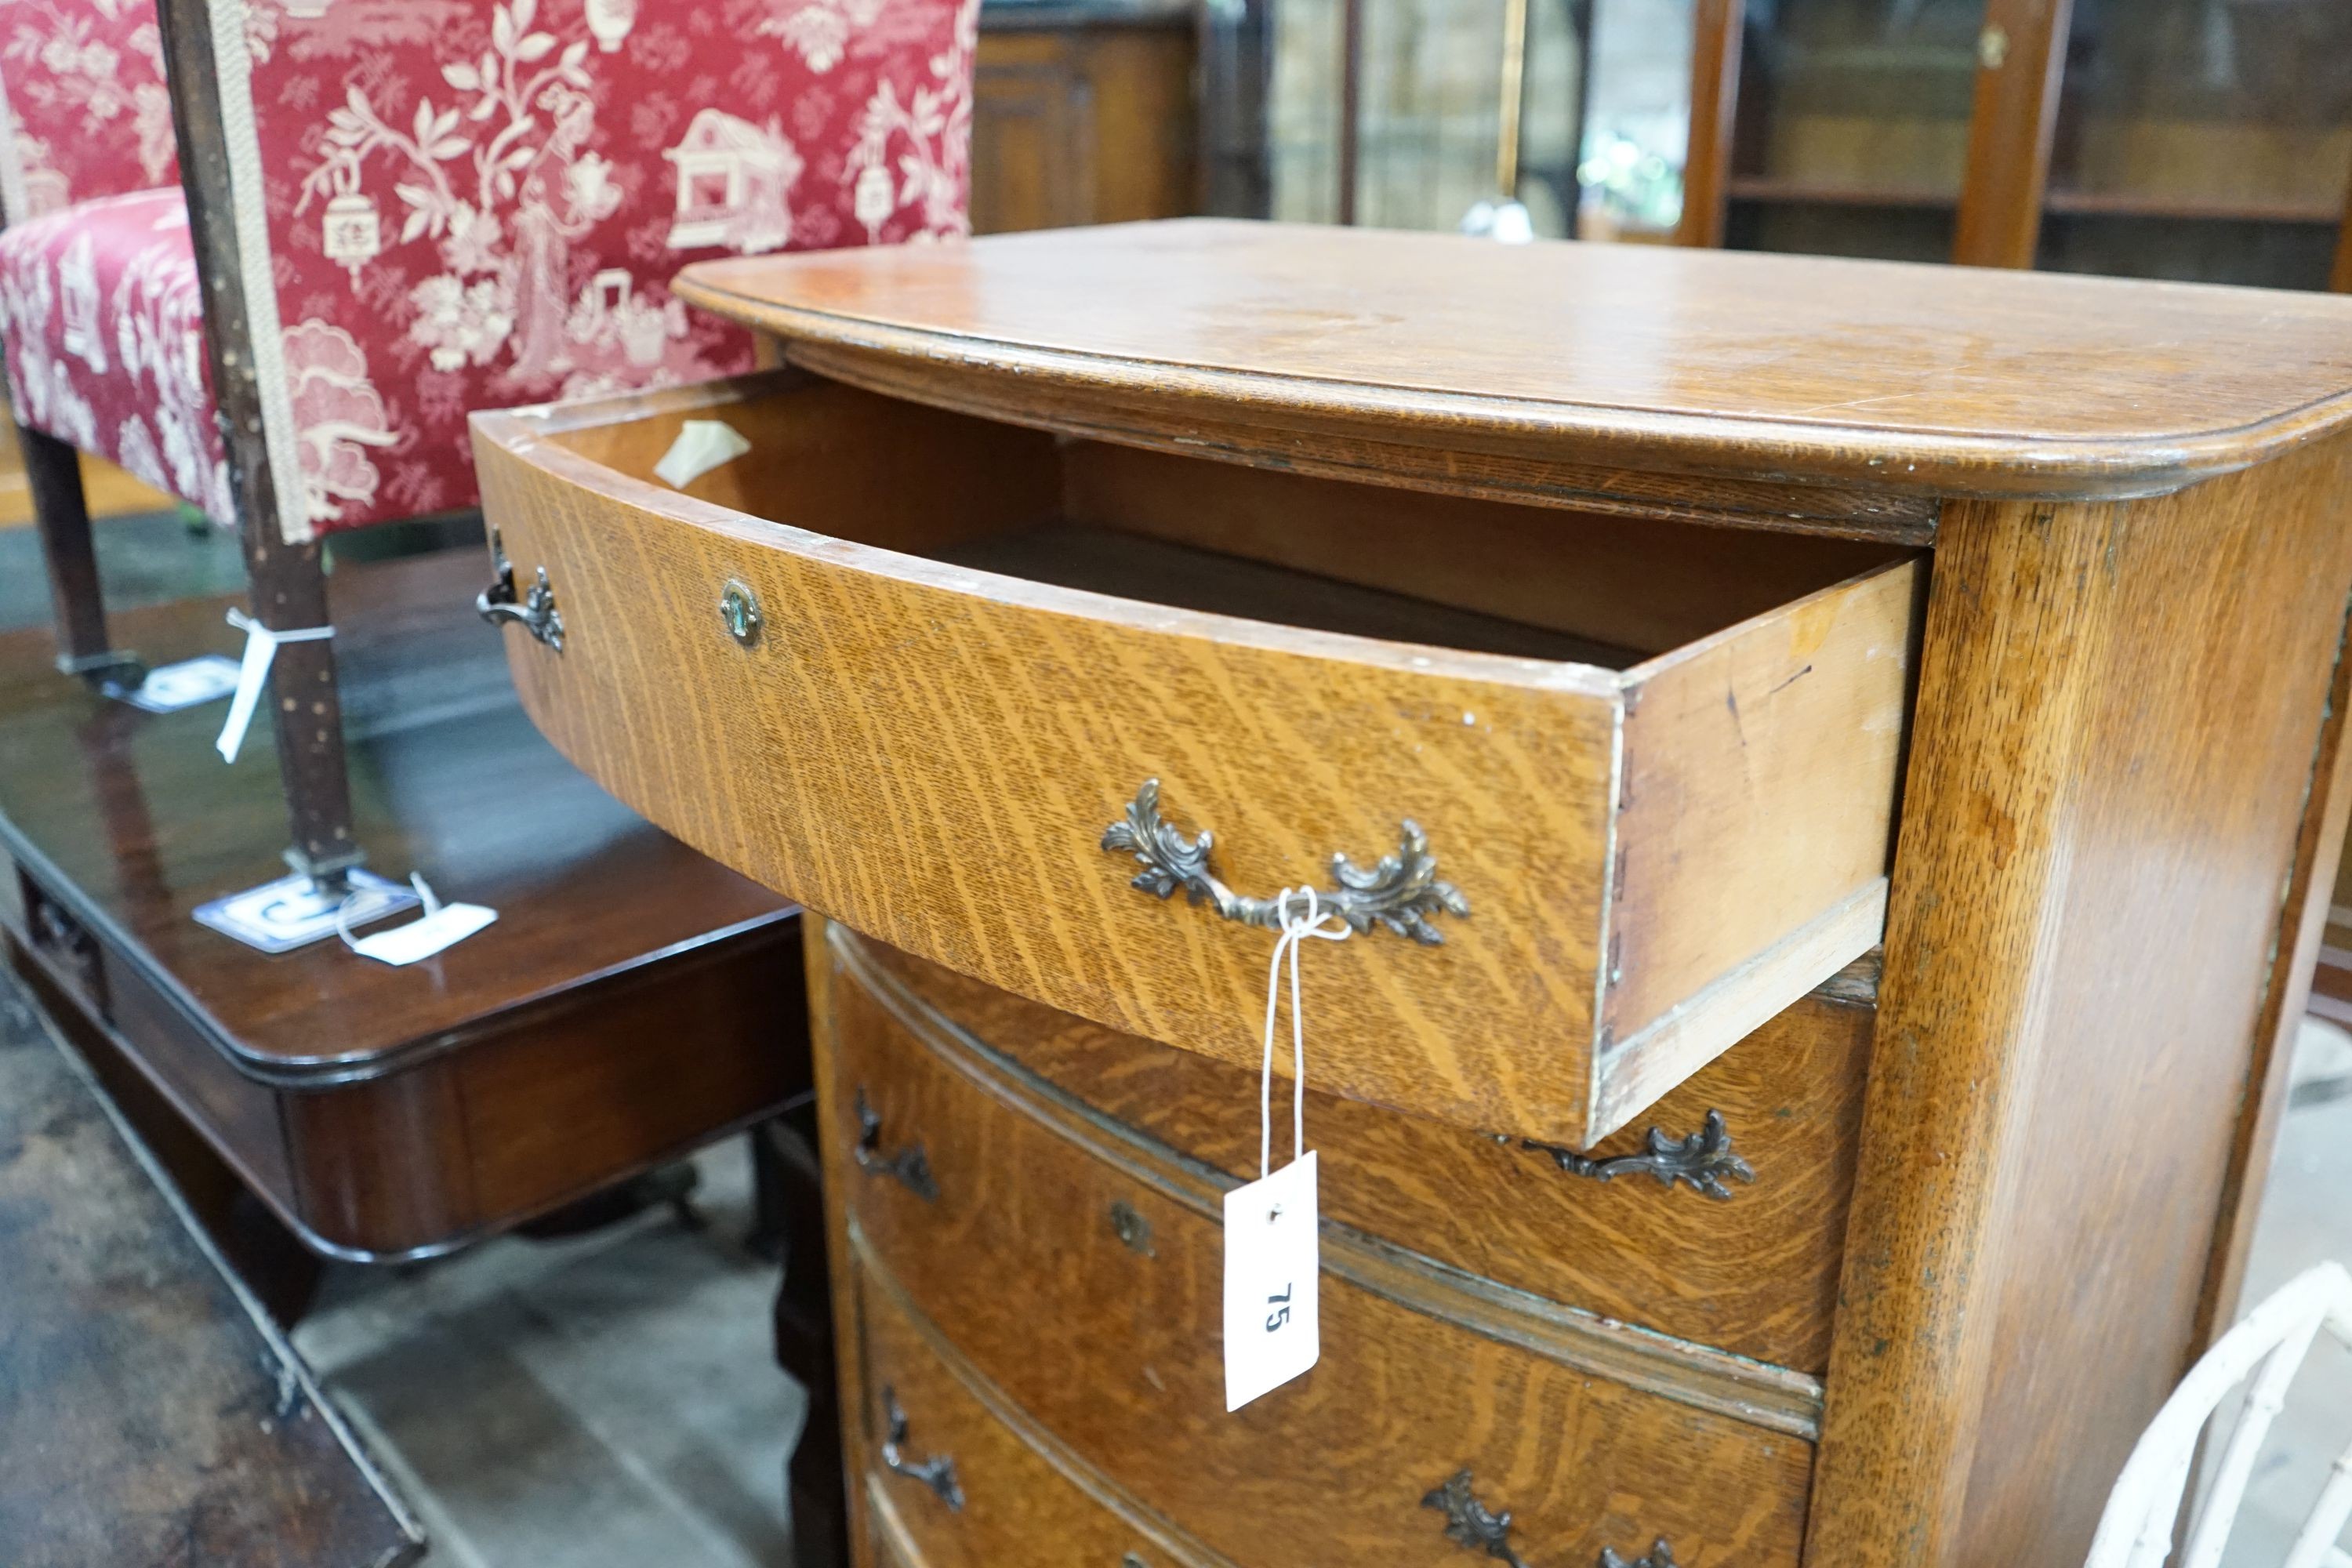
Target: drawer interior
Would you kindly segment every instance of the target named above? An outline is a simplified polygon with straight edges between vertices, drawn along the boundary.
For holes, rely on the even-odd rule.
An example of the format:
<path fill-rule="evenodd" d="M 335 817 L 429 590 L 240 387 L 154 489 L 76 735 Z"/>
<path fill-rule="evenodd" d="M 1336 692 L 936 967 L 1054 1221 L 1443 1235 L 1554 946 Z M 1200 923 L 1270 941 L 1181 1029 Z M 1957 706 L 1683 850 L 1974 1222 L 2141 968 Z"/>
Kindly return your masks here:
<path fill-rule="evenodd" d="M 1278 625 L 1509 657 L 1570 661 L 1619 671 L 1911 553 L 1892 544 L 1455 497 L 1306 476 L 1042 433 L 884 397 L 830 382 L 785 376 L 722 406 L 672 407 L 634 421 L 550 430 L 550 438 L 589 459 L 657 486 L 654 469 L 688 418 L 717 418 L 749 440 L 751 450 L 685 487 L 695 498 L 820 534 L 1032 582 Z"/>

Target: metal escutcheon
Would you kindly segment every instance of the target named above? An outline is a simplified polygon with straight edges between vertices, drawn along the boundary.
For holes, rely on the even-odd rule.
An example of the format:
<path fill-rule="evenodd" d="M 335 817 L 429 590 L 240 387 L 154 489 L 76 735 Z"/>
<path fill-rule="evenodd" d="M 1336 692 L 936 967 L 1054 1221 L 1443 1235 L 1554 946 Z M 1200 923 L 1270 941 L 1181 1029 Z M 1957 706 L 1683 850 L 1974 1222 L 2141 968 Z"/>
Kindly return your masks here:
<path fill-rule="evenodd" d="M 758 640 L 763 623 L 763 616 L 756 595 L 751 588 L 740 580 L 730 579 L 724 586 L 719 603 L 720 620 L 729 635 L 740 646 L 751 647 Z"/>

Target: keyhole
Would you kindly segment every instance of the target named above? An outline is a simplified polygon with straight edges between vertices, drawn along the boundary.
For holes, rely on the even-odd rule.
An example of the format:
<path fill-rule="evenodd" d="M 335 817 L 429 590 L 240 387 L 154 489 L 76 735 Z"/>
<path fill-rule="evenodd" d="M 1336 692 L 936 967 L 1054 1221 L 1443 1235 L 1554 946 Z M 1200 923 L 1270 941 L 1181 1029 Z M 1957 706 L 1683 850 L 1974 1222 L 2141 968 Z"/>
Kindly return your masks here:
<path fill-rule="evenodd" d="M 739 580 L 729 580 L 724 588 L 719 607 L 722 623 L 731 637 L 740 645 L 749 647 L 757 639 L 762 625 L 762 616 L 756 597 L 750 588 Z"/>

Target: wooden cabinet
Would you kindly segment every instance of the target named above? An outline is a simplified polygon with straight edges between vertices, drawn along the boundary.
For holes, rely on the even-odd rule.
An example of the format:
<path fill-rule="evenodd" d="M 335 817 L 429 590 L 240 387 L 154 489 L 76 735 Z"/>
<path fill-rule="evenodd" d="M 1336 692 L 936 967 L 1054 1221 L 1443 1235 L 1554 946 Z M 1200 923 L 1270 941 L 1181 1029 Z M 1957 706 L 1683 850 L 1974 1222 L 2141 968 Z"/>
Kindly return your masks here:
<path fill-rule="evenodd" d="M 1970 112 L 1985 0 L 1791 0 L 1748 9 L 1729 153 L 1728 218 L 1723 241 L 1737 247 L 1939 261 L 1949 256 L 1967 161 Z"/>
<path fill-rule="evenodd" d="M 1198 210 L 1198 138 L 1192 79 L 1196 49 L 1192 10 L 1183 5 L 1064 5 L 1053 0 L 1018 0 L 983 7 L 974 88 L 971 211 L 974 231 L 982 234 L 1175 216 Z"/>
<path fill-rule="evenodd" d="M 2167 0 L 2124 5 L 2076 2 L 2069 32 L 2053 130 L 2053 150 L 2035 266 L 2073 270 L 2303 289 L 2326 288 L 2352 175 L 2352 9 L 2328 0 L 2217 6 Z"/>
<path fill-rule="evenodd" d="M 1787 0 L 1769 5 L 1711 0 L 1696 8 L 1683 243 L 2296 288 L 2352 287 L 2352 247 L 2342 238 L 2348 178 L 2352 178 L 2352 13 L 2332 0 L 2217 5 L 2193 0 Z"/>
<path fill-rule="evenodd" d="M 2352 300 L 1966 268 L 1195 221 L 698 265 L 678 291 L 779 338 L 784 368 L 736 384 L 475 418 L 486 504 L 519 571 L 546 570 L 564 646 L 505 634 L 525 708 L 584 772 L 684 839 L 830 917 L 808 949 L 858 1562 L 1238 1564 L 2074 1565 L 2137 1434 L 2232 1302 L 2265 1118 L 2347 814 L 2343 644 L 2352 559 Z M 1311 879 L 1357 920 L 1306 956 L 1307 1135 L 1322 1168 L 1322 1363 L 1236 1415 L 1218 1396 L 1222 1194 L 1256 1172 L 1261 1021 L 1277 892 Z M 750 450 L 679 490 L 652 474 L 689 418 L 730 424 Z"/>

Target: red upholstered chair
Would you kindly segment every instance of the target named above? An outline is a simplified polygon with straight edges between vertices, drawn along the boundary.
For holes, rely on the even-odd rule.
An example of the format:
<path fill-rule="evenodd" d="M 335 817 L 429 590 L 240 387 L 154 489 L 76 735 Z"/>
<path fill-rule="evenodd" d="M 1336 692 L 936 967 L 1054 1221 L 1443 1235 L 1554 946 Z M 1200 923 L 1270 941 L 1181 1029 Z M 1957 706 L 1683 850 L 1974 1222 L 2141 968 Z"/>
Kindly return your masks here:
<path fill-rule="evenodd" d="M 0 334 L 57 595 L 62 665 L 104 681 L 125 659 L 109 647 L 72 448 L 102 456 L 243 531 L 257 620 L 280 632 L 331 625 L 318 546 L 330 531 L 469 507 L 477 497 L 464 417 L 469 410 L 737 373 L 751 367 L 753 344 L 740 329 L 688 312 L 666 288 L 678 266 L 716 254 L 926 240 L 963 231 L 977 0 L 163 0 L 160 28 L 150 0 L 0 0 L 0 82 L 10 113 L 0 161 Z M 331 645 L 323 639 L 281 647 L 276 680 L 310 697 L 301 712 L 273 702 L 300 868 L 329 878 L 353 863 Z M 173 122 L 187 197 L 172 183 Z"/>

